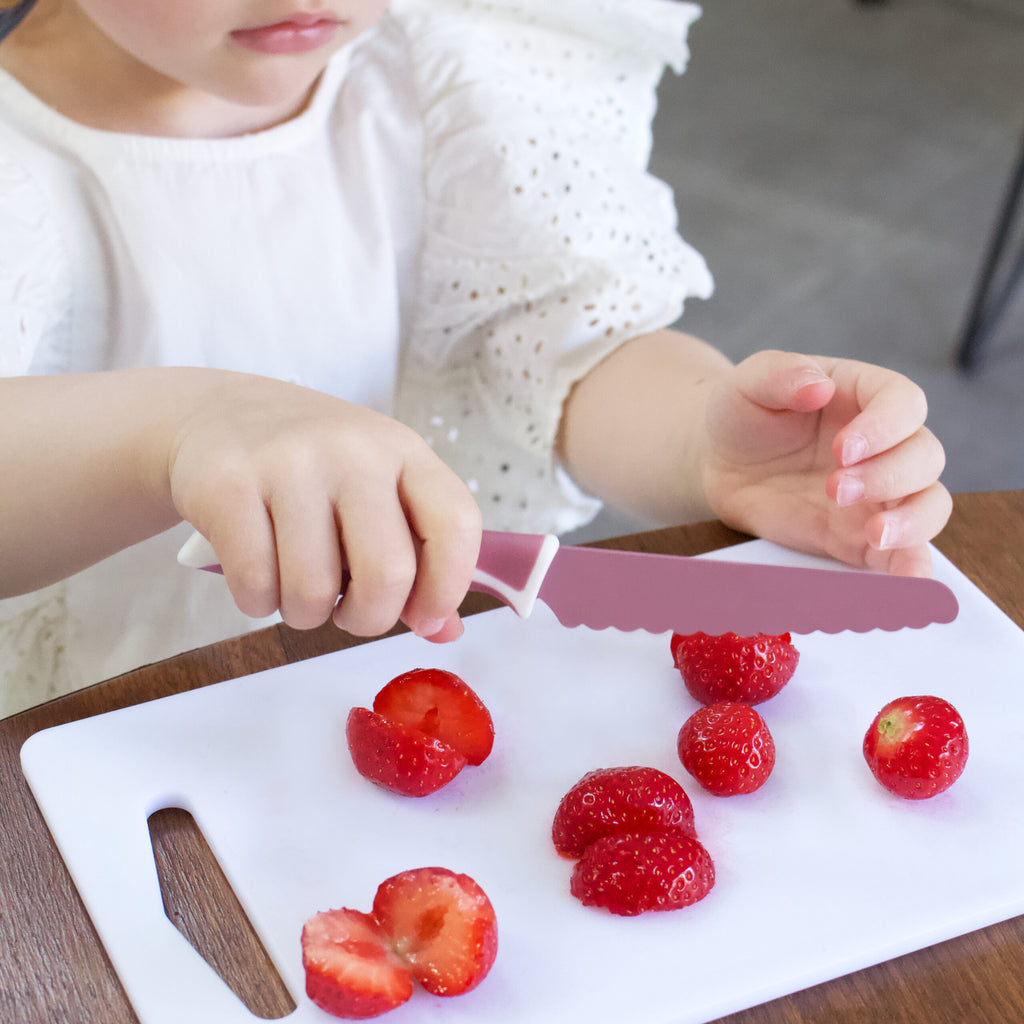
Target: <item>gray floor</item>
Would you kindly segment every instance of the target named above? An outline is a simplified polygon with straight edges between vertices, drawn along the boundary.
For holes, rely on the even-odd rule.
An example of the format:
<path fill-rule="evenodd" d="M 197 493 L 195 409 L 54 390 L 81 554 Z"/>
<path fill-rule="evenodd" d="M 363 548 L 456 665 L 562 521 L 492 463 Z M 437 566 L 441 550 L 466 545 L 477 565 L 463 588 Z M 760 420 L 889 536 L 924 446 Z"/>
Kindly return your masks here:
<path fill-rule="evenodd" d="M 891 366 L 918 381 L 929 395 L 929 424 L 947 448 L 946 484 L 953 492 L 1024 487 L 1024 281 L 1018 289 L 976 372 L 968 376 L 956 369 L 952 354 L 1024 128 L 1024 0 L 895 0 L 871 5 L 846 0 L 709 0 L 690 34 L 691 62 L 685 76 L 667 75 L 661 86 L 652 170 L 675 189 L 682 234 L 704 254 L 717 281 L 713 298 L 690 304 L 678 326 L 711 341 L 735 359 L 767 347 L 849 356 Z M 632 528 L 630 521 L 607 513 L 571 539 L 607 536 Z"/>

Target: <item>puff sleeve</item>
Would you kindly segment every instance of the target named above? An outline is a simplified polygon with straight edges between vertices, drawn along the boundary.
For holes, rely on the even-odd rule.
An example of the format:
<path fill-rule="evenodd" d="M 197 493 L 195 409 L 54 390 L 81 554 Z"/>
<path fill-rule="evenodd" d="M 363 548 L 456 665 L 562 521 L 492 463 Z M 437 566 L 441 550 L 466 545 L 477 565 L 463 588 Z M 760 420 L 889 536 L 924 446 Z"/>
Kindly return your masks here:
<path fill-rule="evenodd" d="M 53 213 L 30 175 L 17 163 L 0 156 L 0 377 L 29 373 L 37 355 L 44 346 L 53 354 L 55 342 L 67 334 L 70 315 L 70 280 L 68 260 Z"/>
<path fill-rule="evenodd" d="M 702 257 L 678 236 L 672 191 L 647 173 L 656 87 L 667 64 L 680 72 L 687 61 L 686 34 L 700 8 L 671 0 L 453 1 L 399 0 L 392 7 L 407 33 L 423 120 L 425 213 L 419 277 L 396 398 L 396 414 L 416 428 L 474 489 L 489 528 L 562 533 L 592 519 L 601 503 L 579 491 L 558 464 L 554 448 L 562 405 L 573 383 L 622 342 L 676 321 L 688 296 L 710 296 L 712 281 Z"/>

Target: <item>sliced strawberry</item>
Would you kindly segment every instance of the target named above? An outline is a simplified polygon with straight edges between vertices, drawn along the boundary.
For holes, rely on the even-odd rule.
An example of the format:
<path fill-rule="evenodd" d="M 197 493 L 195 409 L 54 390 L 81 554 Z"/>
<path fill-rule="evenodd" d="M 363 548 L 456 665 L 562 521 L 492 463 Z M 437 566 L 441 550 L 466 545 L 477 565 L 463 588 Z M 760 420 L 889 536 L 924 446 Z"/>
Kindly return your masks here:
<path fill-rule="evenodd" d="M 767 781 L 775 762 L 774 742 L 766 722 L 754 708 L 744 704 L 732 702 L 721 702 L 701 707 L 685 722 L 678 735 L 678 754 L 683 765 L 711 794 L 728 796 L 753 792 Z"/>
<path fill-rule="evenodd" d="M 380 1015 L 407 1001 L 413 992 L 412 978 L 406 966 L 391 950 L 388 938 L 372 916 L 353 910 L 341 909 L 319 913 L 308 920 L 303 928 L 301 942 L 307 994 L 321 1009 L 336 1016 L 348 1019 L 363 1019 Z"/>
<path fill-rule="evenodd" d="M 699 632 L 691 635 L 672 634 L 670 646 L 674 662 L 690 695 L 703 704 L 730 701 L 754 705 L 764 702 L 777 694 L 792 678 L 799 660 L 799 653 L 792 643 L 790 633 L 774 636 L 761 634 L 751 637 L 742 637 L 732 632 L 717 636 Z"/>
<path fill-rule="evenodd" d="M 356 707 L 349 712 L 346 735 L 350 752 L 357 771 L 366 778 L 385 789 L 408 796 L 420 797 L 436 791 L 451 781 L 467 763 L 464 755 L 440 739 L 429 735 L 414 727 L 395 723 L 366 708 Z"/>
<path fill-rule="evenodd" d="M 643 834 L 624 834 L 605 836 L 589 845 L 574 869 L 571 881 L 571 893 L 587 906 L 603 907 L 615 915 L 631 916 L 650 911 L 667 911 L 686 907 L 704 898 L 714 885 L 715 875 L 713 863 L 705 848 L 694 838 L 675 831 Z"/>
<path fill-rule="evenodd" d="M 376 696 L 372 709 L 392 721 L 415 727 L 442 740 L 462 753 L 470 765 L 479 765 L 490 755 L 494 739 L 493 723 L 490 713 L 480 698 L 459 676 L 446 670 L 418 668 L 405 673 L 390 681 Z"/>
<path fill-rule="evenodd" d="M 379 888 L 374 901 L 373 915 L 389 936 L 394 950 L 425 989 L 438 996 L 455 996 L 474 988 L 489 972 L 497 953 L 497 926 L 493 907 L 481 887 L 469 876 L 438 867 L 425 867 L 400 873 L 384 881 Z"/>
<path fill-rule="evenodd" d="M 869 768 L 882 785 L 896 795 L 908 799 L 927 799 L 948 789 L 962 774 L 969 754 L 969 743 L 963 719 L 953 705 L 938 696 L 904 696 L 888 703 L 879 711 L 864 737 L 863 752 Z"/>
<path fill-rule="evenodd" d="M 559 853 L 566 857 L 579 858 L 590 843 L 603 836 L 622 833 L 644 833 L 669 830 L 696 837 L 692 803 L 681 785 L 666 773 L 652 767 L 632 766 L 600 769 L 588 773 L 567 792 L 557 808 L 552 827 L 552 839 Z"/>

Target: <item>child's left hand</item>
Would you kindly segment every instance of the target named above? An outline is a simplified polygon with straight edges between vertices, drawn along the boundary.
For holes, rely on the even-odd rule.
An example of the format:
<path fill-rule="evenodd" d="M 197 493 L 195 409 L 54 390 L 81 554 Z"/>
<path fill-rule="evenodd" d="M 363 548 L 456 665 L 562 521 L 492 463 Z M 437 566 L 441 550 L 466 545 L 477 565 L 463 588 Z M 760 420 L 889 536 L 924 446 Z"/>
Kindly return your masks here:
<path fill-rule="evenodd" d="M 708 403 L 702 476 L 705 495 L 716 514 L 730 525 L 796 549 L 828 554 L 849 564 L 906 575 L 931 575 L 929 541 L 943 528 L 951 512 L 952 498 L 938 479 L 946 463 L 942 445 L 925 425 L 926 401 L 922 390 L 902 374 L 864 362 L 763 350 L 738 364 L 722 379 Z"/>

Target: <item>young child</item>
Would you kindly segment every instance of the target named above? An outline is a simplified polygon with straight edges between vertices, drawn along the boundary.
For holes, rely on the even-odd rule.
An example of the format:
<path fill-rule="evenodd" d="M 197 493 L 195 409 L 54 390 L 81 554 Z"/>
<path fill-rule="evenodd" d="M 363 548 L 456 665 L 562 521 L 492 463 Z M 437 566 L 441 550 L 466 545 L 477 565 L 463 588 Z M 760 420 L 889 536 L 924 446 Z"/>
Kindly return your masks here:
<path fill-rule="evenodd" d="M 656 84 L 667 65 L 682 71 L 694 5 L 665 0 L 392 0 L 271 0 L 38 0 L 8 10 L 0 65 L 0 597 L 0 714 L 280 617 L 302 629 L 328 620 L 358 635 L 379 635 L 400 618 L 421 635 L 443 642 L 461 634 L 457 608 L 471 577 L 482 527 L 560 533 L 589 521 L 604 501 L 657 524 L 714 517 L 784 544 L 892 573 L 929 573 L 928 542 L 948 519 L 951 498 L 939 482 L 944 451 L 926 427 L 922 392 L 898 373 L 848 360 L 762 351 L 734 366 L 711 346 L 670 329 L 687 298 L 712 292 L 704 260 L 677 235 L 671 192 L 646 174 Z M 174 553 L 194 526 L 214 544 L 227 581 L 177 567 Z M 353 579 L 338 602 L 343 565 Z"/>

